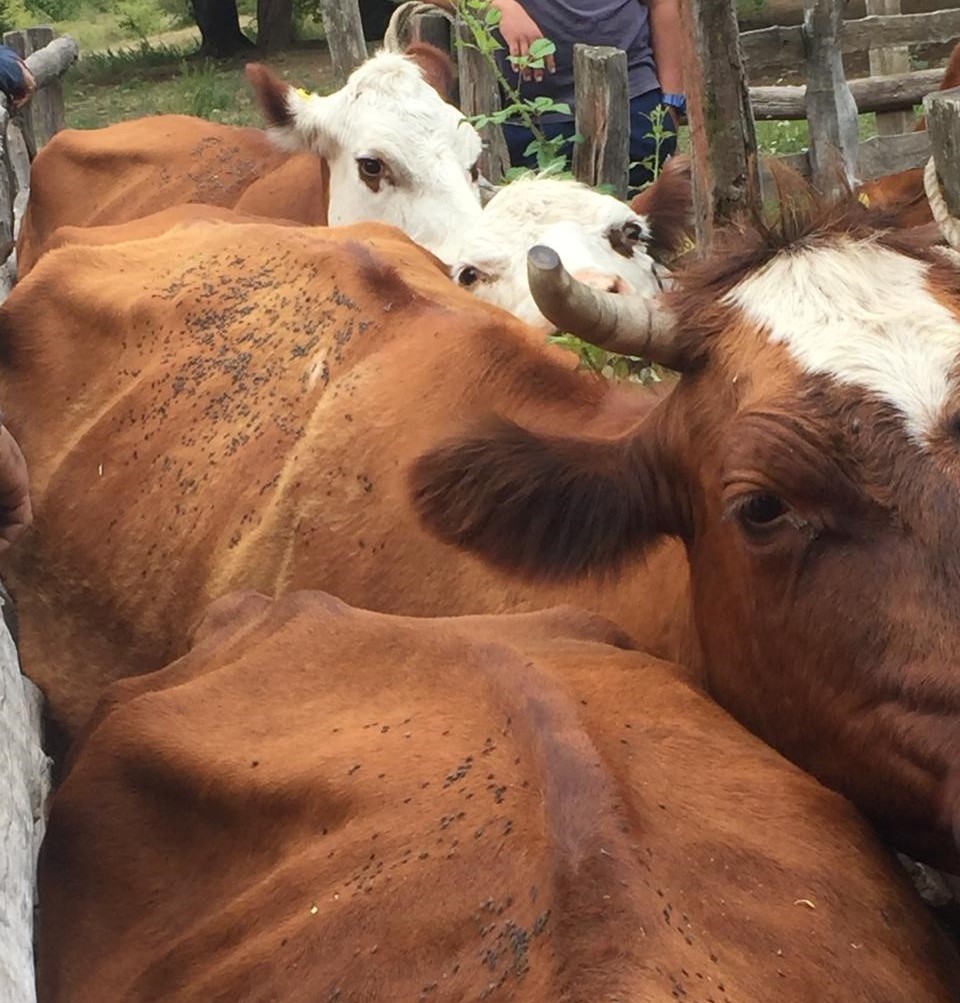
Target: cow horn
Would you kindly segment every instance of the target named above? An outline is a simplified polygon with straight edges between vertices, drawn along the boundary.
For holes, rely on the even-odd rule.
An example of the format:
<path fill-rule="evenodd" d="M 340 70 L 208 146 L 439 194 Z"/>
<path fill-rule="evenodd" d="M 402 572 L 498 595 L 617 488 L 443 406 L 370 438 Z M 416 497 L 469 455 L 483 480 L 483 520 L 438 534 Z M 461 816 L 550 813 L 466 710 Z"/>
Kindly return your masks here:
<path fill-rule="evenodd" d="M 533 297 L 542 314 L 561 331 L 571 333 L 594 345 L 615 353 L 640 357 L 679 371 L 683 369 L 683 359 L 674 335 L 674 318 L 664 307 L 648 297 L 622 295 L 597 290 L 572 277 L 565 269 L 557 253 L 549 247 L 538 245 L 529 250 L 527 260 L 529 285 Z"/>
<path fill-rule="evenodd" d="M 934 160 L 932 156 L 927 163 L 924 170 L 924 188 L 931 210 L 932 215 L 947 242 L 954 251 L 960 251 L 960 220 L 951 215 L 942 192 Z"/>

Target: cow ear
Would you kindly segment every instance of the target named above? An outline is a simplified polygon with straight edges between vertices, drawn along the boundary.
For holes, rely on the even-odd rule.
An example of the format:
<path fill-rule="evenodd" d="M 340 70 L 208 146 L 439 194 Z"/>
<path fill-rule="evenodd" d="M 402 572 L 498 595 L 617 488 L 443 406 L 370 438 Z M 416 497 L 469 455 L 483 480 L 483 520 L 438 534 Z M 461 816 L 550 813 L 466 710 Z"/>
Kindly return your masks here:
<path fill-rule="evenodd" d="M 503 419 L 495 419 L 474 435 L 447 443 L 420 457 L 411 469 L 409 482 L 413 504 L 424 526 L 438 538 L 473 552 L 491 564 L 528 579 L 569 580 L 588 574 L 613 572 L 664 535 L 684 535 L 683 505 L 674 500 L 679 479 L 672 477 L 661 443 L 661 423 L 652 415 L 638 431 L 622 439 L 568 439 L 537 434 Z"/>
<path fill-rule="evenodd" d="M 689 157 L 681 154 L 671 158 L 662 169 L 657 179 L 630 202 L 631 209 L 646 220 L 651 232 L 650 251 L 657 260 L 668 260 L 683 251 L 688 241 L 692 239 L 694 227 L 692 175 Z"/>
<path fill-rule="evenodd" d="M 324 138 L 325 112 L 329 99 L 292 86 L 279 78 L 263 64 L 247 64 L 246 75 L 256 95 L 270 136 L 280 148 L 293 152 L 309 149 L 322 154 L 326 152 Z"/>
<path fill-rule="evenodd" d="M 424 42 L 413 42 L 406 49 L 403 54 L 418 65 L 424 78 L 448 104 L 454 100 L 454 73 L 453 64 L 449 56 L 439 48 Z"/>

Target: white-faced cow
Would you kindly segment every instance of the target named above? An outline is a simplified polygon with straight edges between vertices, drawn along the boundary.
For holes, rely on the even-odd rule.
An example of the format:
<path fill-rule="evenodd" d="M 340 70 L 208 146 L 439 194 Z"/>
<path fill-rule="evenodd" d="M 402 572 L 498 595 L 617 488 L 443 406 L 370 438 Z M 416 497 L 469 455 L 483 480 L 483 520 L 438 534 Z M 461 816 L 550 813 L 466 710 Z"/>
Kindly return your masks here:
<path fill-rule="evenodd" d="M 602 294 L 570 279 L 550 252 L 532 252 L 531 275 L 540 307 L 557 325 L 592 340 L 656 359 L 684 374 L 671 394 L 627 434 L 553 433 L 496 414 L 421 457 L 411 476 L 415 502 L 426 525 L 441 537 L 525 578 L 560 582 L 610 574 L 667 536 L 682 540 L 688 556 L 699 659 L 710 690 L 739 720 L 799 764 L 855 801 L 899 847 L 955 869 L 959 860 L 937 811 L 941 783 L 960 752 L 960 270 L 902 232 L 883 231 L 857 203 L 784 231 L 738 236 L 700 268 L 688 270 L 659 306 Z"/>
<path fill-rule="evenodd" d="M 482 215 L 468 230 L 450 274 L 457 283 L 485 301 L 498 305 L 539 329 L 553 331 L 556 326 L 542 315 L 533 299 L 527 277 L 527 252 L 534 245 L 546 245 L 558 253 L 568 271 L 589 285 L 612 292 L 652 296 L 662 291 L 667 273 L 658 260 L 674 252 L 685 231 L 689 206 L 689 180 L 679 171 L 668 171 L 632 206 L 574 181 L 535 177 L 517 180 L 501 189 L 485 207 Z"/>
<path fill-rule="evenodd" d="M 64 130 L 45 146 L 32 165 L 30 197 L 18 244 L 18 266 L 21 277 L 31 269 L 57 227 L 113 225 L 186 203 L 235 208 L 246 213 L 319 224 L 378 220 L 396 225 L 433 252 L 452 260 L 464 228 L 480 211 L 477 163 L 482 144 L 476 131 L 436 89 L 449 83 L 449 60 L 436 49 L 418 43 L 404 55 L 380 53 L 357 68 L 341 89 L 327 96 L 305 93 L 277 79 L 262 65 L 247 68 L 271 131 L 227 126 L 181 115 L 152 116 L 93 130 Z"/>

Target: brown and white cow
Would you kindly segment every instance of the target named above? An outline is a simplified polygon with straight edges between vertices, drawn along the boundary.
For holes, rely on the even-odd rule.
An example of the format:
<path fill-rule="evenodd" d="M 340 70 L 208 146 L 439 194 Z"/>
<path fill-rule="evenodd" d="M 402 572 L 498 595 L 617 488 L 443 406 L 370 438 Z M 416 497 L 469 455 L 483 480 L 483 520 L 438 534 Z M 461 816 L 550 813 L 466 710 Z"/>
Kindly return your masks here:
<path fill-rule="evenodd" d="M 379 53 L 356 69 L 342 89 L 327 96 L 305 93 L 277 79 L 262 65 L 247 68 L 271 130 L 222 125 L 182 115 L 151 116 L 92 130 L 63 130 L 39 153 L 31 168 L 31 194 L 18 241 L 18 269 L 21 276 L 30 271 L 57 227 L 115 225 L 189 202 L 236 208 L 243 213 L 296 220 L 305 224 L 340 224 L 374 219 L 396 225 L 433 252 L 453 258 L 462 228 L 480 212 L 477 162 L 481 147 L 479 134 L 436 89 L 449 82 L 449 60 L 433 47 L 417 43 L 404 55 Z"/>
<path fill-rule="evenodd" d="M 191 651 L 170 667 L 111 687 L 73 752 L 68 775 L 54 797 L 40 865 L 39 993 L 42 1003 L 388 1000 L 597 1001 L 792 1003 L 948 1003 L 956 999 L 960 966 L 894 863 L 846 800 L 822 787 L 733 722 L 677 667 L 636 651 L 614 624 L 567 607 L 529 615 L 412 620 L 356 610 L 322 593 L 295 593 L 276 601 L 252 594 L 224 598 L 208 612 Z"/>
<path fill-rule="evenodd" d="M 560 325 L 606 344 L 658 359 L 684 374 L 667 398 L 627 434 L 553 433 L 496 413 L 422 457 L 411 483 L 423 521 L 440 536 L 524 577 L 558 582 L 614 572 L 667 536 L 684 542 L 690 567 L 694 621 L 707 685 L 723 706 L 791 759 L 856 802 L 895 844 L 954 869 L 958 860 L 938 810 L 938 790 L 950 767 L 960 762 L 960 440 L 960 270 L 906 234 L 878 229 L 857 203 L 807 222 L 794 232 L 742 235 L 700 268 L 686 271 L 658 310 L 641 300 L 631 315 L 624 298 L 605 296 L 570 281 L 549 253 L 534 253 L 531 267 L 541 308 Z"/>

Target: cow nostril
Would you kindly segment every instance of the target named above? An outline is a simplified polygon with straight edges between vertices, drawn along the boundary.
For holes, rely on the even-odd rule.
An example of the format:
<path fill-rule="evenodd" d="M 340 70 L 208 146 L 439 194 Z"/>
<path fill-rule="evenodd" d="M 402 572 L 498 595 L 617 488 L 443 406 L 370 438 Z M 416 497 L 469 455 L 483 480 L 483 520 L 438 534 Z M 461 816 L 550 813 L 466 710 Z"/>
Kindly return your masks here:
<path fill-rule="evenodd" d="M 575 273 L 574 277 L 584 284 L 603 292 L 608 292 L 623 295 L 629 294 L 634 291 L 632 285 L 620 276 L 614 274 L 586 269 Z"/>

